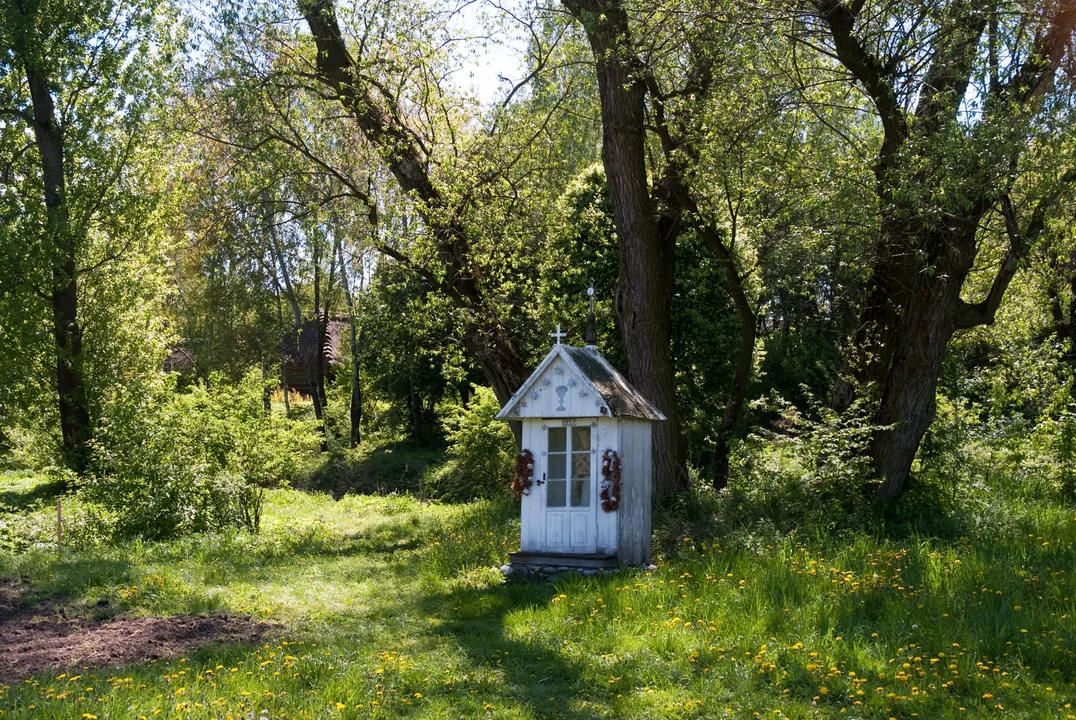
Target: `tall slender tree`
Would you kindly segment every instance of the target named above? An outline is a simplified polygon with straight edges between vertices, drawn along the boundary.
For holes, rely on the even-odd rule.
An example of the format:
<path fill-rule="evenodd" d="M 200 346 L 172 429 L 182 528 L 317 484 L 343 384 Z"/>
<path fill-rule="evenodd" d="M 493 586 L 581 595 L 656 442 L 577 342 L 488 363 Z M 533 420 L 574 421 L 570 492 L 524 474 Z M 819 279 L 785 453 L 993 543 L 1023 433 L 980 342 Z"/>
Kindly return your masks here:
<path fill-rule="evenodd" d="M 14 0 L 0 4 L 0 137 L 8 178 L 16 178 L 2 198 L 15 219 L 2 241 L 18 245 L 19 265 L 12 269 L 12 280 L 23 290 L 48 301 L 54 347 L 54 381 L 63 454 L 68 467 L 80 473 L 88 468 L 93 431 L 86 372 L 79 283 L 90 272 L 106 272 L 109 264 L 131 249 L 132 238 L 124 238 L 123 208 L 132 202 L 133 192 L 127 185 L 135 157 L 145 138 L 147 114 L 158 101 L 169 72 L 159 61 L 173 45 L 167 36 L 156 34 L 160 20 L 155 2 L 121 4 L 105 0 L 83 3 Z M 112 233 L 115 244 L 105 255 L 90 264 L 87 250 L 92 232 L 104 237 Z M 23 145 L 27 129 L 33 136 L 33 144 Z"/>

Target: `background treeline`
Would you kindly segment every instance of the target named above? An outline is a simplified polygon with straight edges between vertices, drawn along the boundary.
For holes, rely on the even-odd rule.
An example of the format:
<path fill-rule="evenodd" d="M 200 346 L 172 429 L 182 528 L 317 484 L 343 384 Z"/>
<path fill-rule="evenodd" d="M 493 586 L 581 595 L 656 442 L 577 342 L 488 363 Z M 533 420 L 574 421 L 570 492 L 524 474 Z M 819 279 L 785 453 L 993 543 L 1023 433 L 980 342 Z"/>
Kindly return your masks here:
<path fill-rule="evenodd" d="M 655 430 L 655 485 L 667 505 L 698 501 L 702 487 L 723 491 L 704 514 L 732 523 L 873 522 L 890 514 L 984 500 L 1005 484 L 1070 502 L 1076 498 L 1076 403 L 1073 63 L 1076 2 L 818 1 L 804 3 L 571 0 L 552 5 L 443 7 L 439 4 L 221 3 L 198 11 L 159 0 L 131 3 L 3 0 L 0 51 L 0 452 L 6 465 L 53 469 L 60 487 L 78 492 L 88 534 L 160 536 L 216 527 L 258 527 L 262 489 L 289 482 L 337 492 L 405 490 L 446 499 L 505 493 L 514 430 L 491 419 L 549 347 L 548 334 L 558 322 L 581 343 L 588 282 L 596 286 L 599 346 L 670 419 Z M 506 35 L 523 39 L 520 74 L 480 102 L 463 78 L 479 44 Z"/>

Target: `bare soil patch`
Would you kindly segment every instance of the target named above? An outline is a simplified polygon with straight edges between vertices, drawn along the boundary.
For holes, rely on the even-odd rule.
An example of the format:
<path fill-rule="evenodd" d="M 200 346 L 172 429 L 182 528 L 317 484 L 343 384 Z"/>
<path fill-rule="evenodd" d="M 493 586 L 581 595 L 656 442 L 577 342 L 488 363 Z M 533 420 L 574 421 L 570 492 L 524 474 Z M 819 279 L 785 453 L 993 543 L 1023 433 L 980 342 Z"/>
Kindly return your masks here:
<path fill-rule="evenodd" d="M 69 609 L 54 603 L 41 603 L 30 606 L 19 606 L 19 594 L 13 587 L 0 585 L 0 683 L 10 683 L 44 671 L 64 670 L 75 667 L 110 667 L 169 658 L 187 654 L 207 645 L 258 641 L 271 633 L 272 626 L 243 617 L 222 615 L 212 616 L 138 617 L 123 616 L 101 619 L 70 617 Z"/>

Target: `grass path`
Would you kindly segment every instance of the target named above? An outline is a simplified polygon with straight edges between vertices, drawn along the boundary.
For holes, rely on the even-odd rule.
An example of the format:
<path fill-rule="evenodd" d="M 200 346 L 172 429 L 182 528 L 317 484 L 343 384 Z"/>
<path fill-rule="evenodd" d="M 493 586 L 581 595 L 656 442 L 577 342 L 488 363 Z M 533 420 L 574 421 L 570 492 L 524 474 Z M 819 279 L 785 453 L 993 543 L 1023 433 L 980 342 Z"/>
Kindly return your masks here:
<path fill-rule="evenodd" d="M 64 552 L 0 553 L 0 579 L 20 578 L 25 602 L 61 597 L 73 613 L 116 612 L 138 615 L 238 613 L 276 622 L 277 636 L 262 645 L 207 648 L 187 657 L 112 669 L 52 673 L 0 689 L 1 718 L 181 718 L 535 717 L 1076 718 L 1075 513 L 1061 508 L 1038 513 L 1035 532 L 944 543 L 931 539 L 783 538 L 768 542 L 709 543 L 689 539 L 652 573 L 629 571 L 599 578 L 568 576 L 554 583 L 504 583 L 496 569 L 517 540 L 514 504 L 426 505 L 405 497 L 342 499 L 282 491 L 272 493 L 262 534 L 197 537 L 170 543 Z"/>

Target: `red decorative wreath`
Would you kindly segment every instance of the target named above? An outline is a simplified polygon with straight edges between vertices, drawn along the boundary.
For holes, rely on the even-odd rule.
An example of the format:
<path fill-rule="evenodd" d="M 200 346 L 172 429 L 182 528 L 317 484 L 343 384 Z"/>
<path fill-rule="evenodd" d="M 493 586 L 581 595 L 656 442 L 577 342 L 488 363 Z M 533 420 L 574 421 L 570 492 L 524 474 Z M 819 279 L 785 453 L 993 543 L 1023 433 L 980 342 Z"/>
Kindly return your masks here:
<path fill-rule="evenodd" d="M 511 486 L 516 500 L 520 500 L 522 496 L 529 495 L 528 489 L 533 485 L 534 463 L 533 453 L 525 448 L 517 457 L 515 465 L 513 478 L 511 482 Z"/>
<path fill-rule="evenodd" d="M 613 512 L 619 510 L 621 493 L 621 462 L 617 452 L 608 449 L 603 453 L 601 475 L 602 473 L 601 506 L 604 512 Z"/>

